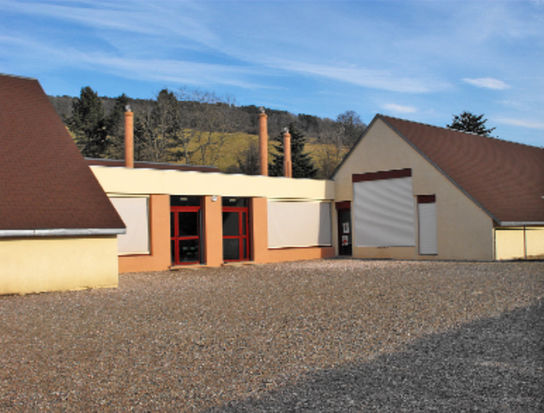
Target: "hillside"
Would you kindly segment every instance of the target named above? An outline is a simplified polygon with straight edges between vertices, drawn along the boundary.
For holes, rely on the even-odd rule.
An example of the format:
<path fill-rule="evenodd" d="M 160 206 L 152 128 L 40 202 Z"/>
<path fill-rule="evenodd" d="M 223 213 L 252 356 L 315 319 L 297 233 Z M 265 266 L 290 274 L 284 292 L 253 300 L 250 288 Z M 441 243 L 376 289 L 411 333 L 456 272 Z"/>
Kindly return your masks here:
<path fill-rule="evenodd" d="M 137 160 L 160 161 L 200 165 L 212 165 L 227 173 L 257 173 L 257 133 L 259 108 L 255 106 L 237 106 L 210 96 L 196 96 L 197 100 L 181 99 L 167 90 L 161 91 L 156 99 L 134 99 L 124 96 L 116 98 L 92 96 L 93 91 L 88 87 L 91 98 L 82 94 L 80 98 L 67 96 L 49 96 L 50 100 L 86 156 L 117 159 L 123 157 L 122 142 L 122 110 L 127 103 L 135 113 L 135 156 Z M 269 154 L 274 151 L 273 140 L 286 125 L 293 124 L 306 136 L 305 152 L 309 154 L 318 171 L 315 178 L 327 178 L 367 125 L 350 123 L 340 117 L 337 121 L 305 114 L 294 115 L 288 112 L 265 108 L 268 117 L 269 143 Z M 87 149 L 81 141 L 93 138 L 87 120 L 76 117 L 102 118 L 101 124 L 94 126 L 102 135 L 103 144 L 98 152 L 86 153 Z M 77 106 L 83 114 L 75 114 L 73 108 Z"/>

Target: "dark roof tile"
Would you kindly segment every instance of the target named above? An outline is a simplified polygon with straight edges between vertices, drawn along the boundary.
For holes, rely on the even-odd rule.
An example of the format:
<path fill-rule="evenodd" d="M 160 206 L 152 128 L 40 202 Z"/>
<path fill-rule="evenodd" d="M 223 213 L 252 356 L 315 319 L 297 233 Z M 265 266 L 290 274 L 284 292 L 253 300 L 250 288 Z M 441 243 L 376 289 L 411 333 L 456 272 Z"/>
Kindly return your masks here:
<path fill-rule="evenodd" d="M 121 229 L 125 227 L 121 219 L 113 207 L 86 163 L 37 80 L 5 75 L 0 75 L 0 230 L 71 229 Z"/>
<path fill-rule="evenodd" d="M 479 204 L 498 222 L 544 222 L 544 148 L 536 147 L 452 130 L 382 115 L 377 116 L 383 120 L 438 168 L 475 201 Z"/>

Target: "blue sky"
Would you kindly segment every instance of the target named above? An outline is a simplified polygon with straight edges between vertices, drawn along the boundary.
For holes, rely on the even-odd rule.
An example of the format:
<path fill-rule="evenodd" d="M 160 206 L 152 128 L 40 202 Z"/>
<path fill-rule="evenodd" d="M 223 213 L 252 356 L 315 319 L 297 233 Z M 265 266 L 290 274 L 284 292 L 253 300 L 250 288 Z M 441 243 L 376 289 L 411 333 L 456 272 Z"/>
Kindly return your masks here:
<path fill-rule="evenodd" d="M 238 105 L 250 104 L 332 118 L 347 110 L 355 110 L 367 124 L 377 112 L 444 127 L 454 115 L 465 110 L 478 114 L 484 113 L 500 138 L 544 147 L 544 0 L 492 1 L 423 1 L 308 1 L 226 1 L 116 0 L 42 1 L 0 0 L 0 72 L 38 78 L 47 94 L 77 96 L 82 86 L 90 86 L 101 95 L 116 96 L 125 93 L 131 97 L 150 98 L 166 87 L 174 91 L 183 88 L 203 90 L 234 99 Z"/>

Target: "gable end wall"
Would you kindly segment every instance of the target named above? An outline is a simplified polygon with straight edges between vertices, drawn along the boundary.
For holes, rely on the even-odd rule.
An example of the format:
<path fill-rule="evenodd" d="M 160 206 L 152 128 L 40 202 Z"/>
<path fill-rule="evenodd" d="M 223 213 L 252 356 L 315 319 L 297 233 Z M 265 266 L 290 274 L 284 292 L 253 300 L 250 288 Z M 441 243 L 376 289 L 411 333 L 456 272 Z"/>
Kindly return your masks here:
<path fill-rule="evenodd" d="M 416 214 L 414 218 L 416 237 L 416 247 L 356 247 L 358 241 L 353 239 L 353 256 L 359 258 L 435 259 L 474 260 L 493 260 L 493 223 L 491 218 L 446 177 L 380 119 L 376 119 L 335 175 L 335 201 L 353 201 L 353 193 L 352 174 L 357 174 L 408 168 L 412 169 L 414 203 Z M 417 195 L 436 195 L 437 217 L 437 231 L 438 255 L 419 255 L 417 243 Z M 336 240 L 338 235 L 334 234 Z"/>

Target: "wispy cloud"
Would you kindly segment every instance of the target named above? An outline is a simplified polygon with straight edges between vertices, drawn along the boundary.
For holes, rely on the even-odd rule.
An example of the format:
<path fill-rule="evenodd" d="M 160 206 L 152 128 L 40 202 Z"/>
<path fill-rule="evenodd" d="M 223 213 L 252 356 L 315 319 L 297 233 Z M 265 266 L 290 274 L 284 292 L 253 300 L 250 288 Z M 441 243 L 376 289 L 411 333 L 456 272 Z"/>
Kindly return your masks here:
<path fill-rule="evenodd" d="M 266 61 L 268 66 L 304 74 L 324 77 L 364 87 L 375 89 L 395 92 L 414 93 L 426 93 L 444 89 L 448 87 L 446 83 L 438 81 L 420 79 L 416 78 L 404 77 L 389 70 L 379 70 L 360 67 L 346 67 L 342 64 L 328 65 L 288 60 L 277 59 Z"/>
<path fill-rule="evenodd" d="M 497 118 L 493 120 L 498 123 L 526 128 L 544 130 L 544 122 L 524 119 L 504 118 Z"/>
<path fill-rule="evenodd" d="M 99 54 L 79 54 L 80 61 L 99 66 L 113 74 L 127 78 L 153 80 L 170 83 L 196 85 L 201 86 L 219 84 L 251 89 L 260 88 L 259 84 L 247 80 L 249 76 L 257 73 L 256 71 L 245 67 L 237 67 L 218 64 L 196 63 L 191 61 L 160 59 L 140 59 L 122 58 Z"/>
<path fill-rule="evenodd" d="M 0 0 L 0 64 L 2 71 L 40 78 L 58 93 L 73 93 L 83 84 L 91 83 L 104 94 L 125 91 L 143 97 L 161 88 L 185 85 L 231 94 L 244 103 L 270 102 L 269 106 L 285 105 L 288 110 L 327 116 L 349 109 L 357 110 L 365 118 L 370 119 L 377 108 L 395 114 L 408 114 L 437 119 L 466 108 L 474 111 L 505 115 L 497 127 L 528 135 L 542 136 L 543 81 L 538 53 L 544 46 L 542 0 L 519 2 L 468 2 L 462 7 L 451 1 L 433 2 L 416 0 L 396 1 L 394 7 L 383 2 L 342 2 L 326 0 L 311 3 L 282 0 L 267 1 L 167 0 Z M 490 71 L 488 62 L 501 62 L 500 71 Z M 467 72 L 466 55 L 468 49 L 474 57 Z"/>
<path fill-rule="evenodd" d="M 68 5 L 62 2 L 17 2 L 0 0 L 0 10 L 20 13 L 24 15 L 34 15 L 42 17 L 47 17 L 83 25 L 97 30 L 97 34 L 102 30 L 112 30 L 121 33 L 129 33 L 164 37 L 170 35 L 182 36 L 203 44 L 216 43 L 216 37 L 206 25 L 191 17 L 191 12 L 194 7 L 191 2 L 171 2 L 127 1 L 119 0 L 115 2 L 88 2 L 82 1 Z"/>
<path fill-rule="evenodd" d="M 413 113 L 417 111 L 417 110 L 414 106 L 401 105 L 393 103 L 386 103 L 388 104 L 384 104 L 381 106 L 382 108 L 395 113 Z"/>
<path fill-rule="evenodd" d="M 510 85 L 501 80 L 493 78 L 487 77 L 485 78 L 463 78 L 462 80 L 466 83 L 470 84 L 477 87 L 490 89 L 497 90 L 502 90 L 510 88 Z"/>
<path fill-rule="evenodd" d="M 222 85 L 234 86 L 246 89 L 270 88 L 249 80 L 253 77 L 263 72 L 262 68 L 208 63 L 200 63 L 188 60 L 170 59 L 148 59 L 117 56 L 102 52 L 91 52 L 83 51 L 73 47 L 64 49 L 56 48 L 36 40 L 10 37 L 11 36 L 0 36 L 0 51 L 4 48 L 9 48 L 10 53 L 17 53 L 17 50 L 24 50 L 25 55 L 29 53 L 35 57 L 40 57 L 43 68 L 68 65 L 85 69 L 94 68 L 122 78 L 197 86 Z M 20 61 L 24 60 L 23 54 Z"/>

